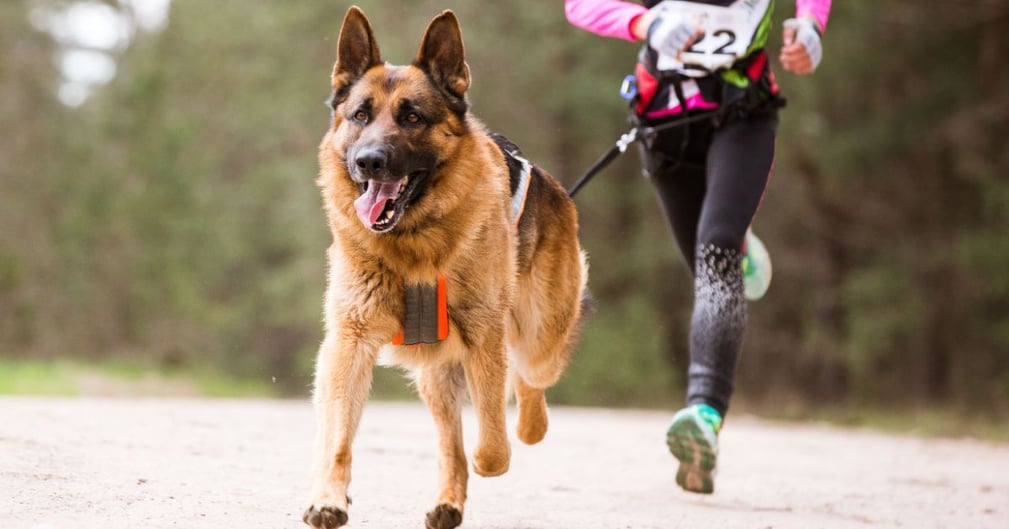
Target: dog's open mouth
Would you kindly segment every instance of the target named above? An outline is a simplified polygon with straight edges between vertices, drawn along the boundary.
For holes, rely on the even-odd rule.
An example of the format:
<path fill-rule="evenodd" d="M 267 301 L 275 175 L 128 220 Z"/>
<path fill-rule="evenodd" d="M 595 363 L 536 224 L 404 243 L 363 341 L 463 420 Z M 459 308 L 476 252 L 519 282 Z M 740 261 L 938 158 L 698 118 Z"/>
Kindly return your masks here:
<path fill-rule="evenodd" d="M 423 175 L 423 171 L 416 171 L 395 182 L 384 182 L 376 180 L 369 180 L 359 185 L 362 189 L 362 194 L 354 203 L 356 211 L 361 222 L 372 231 L 383 233 L 392 229 L 399 221 L 408 206 L 417 182 Z"/>

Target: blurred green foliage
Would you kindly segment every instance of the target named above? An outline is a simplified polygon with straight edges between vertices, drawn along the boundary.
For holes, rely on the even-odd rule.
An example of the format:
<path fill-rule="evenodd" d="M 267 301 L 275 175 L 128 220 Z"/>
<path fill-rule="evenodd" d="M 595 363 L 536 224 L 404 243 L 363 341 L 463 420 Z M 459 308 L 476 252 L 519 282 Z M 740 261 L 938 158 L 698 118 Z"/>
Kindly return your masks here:
<path fill-rule="evenodd" d="M 153 370 L 131 363 L 113 360 L 86 363 L 74 360 L 0 359 L 0 395 L 116 397 L 224 397 L 228 398 L 273 397 L 283 395 L 269 379 L 236 376 L 232 373 L 202 369 L 174 368 Z"/>
<path fill-rule="evenodd" d="M 116 52 L 117 76 L 78 108 L 65 107 L 56 97 L 60 43 L 28 23 L 31 8 L 70 5 L 68 0 L 0 2 L 0 288 L 0 357 L 41 359 L 70 358 L 87 363 L 108 359 L 140 366 L 221 371 L 275 382 L 282 393 L 304 395 L 310 385 L 313 356 L 319 340 L 327 233 L 317 190 L 315 148 L 330 119 L 324 104 L 345 2 L 172 1 L 169 22 L 160 32 L 137 32 L 129 46 Z M 790 104 L 782 116 L 774 176 L 756 225 L 775 262 L 775 282 L 766 298 L 750 307 L 750 326 L 736 386 L 748 405 L 775 410 L 784 402 L 834 409 L 870 405 L 901 409 L 935 406 L 1009 418 L 1009 33 L 1009 9 L 1001 1 L 967 3 L 851 0 L 834 4 L 821 70 L 809 78 L 778 74 Z M 413 2 L 359 1 L 372 20 L 384 57 L 392 63 L 410 62 L 428 19 L 447 7 L 461 18 L 474 83 L 470 96 L 476 114 L 568 185 L 625 130 L 625 109 L 616 88 L 632 67 L 636 45 L 597 37 L 566 24 L 562 2 L 477 2 L 424 0 Z M 551 392 L 555 403 L 675 405 L 681 397 L 692 289 L 648 185 L 631 154 L 597 177 L 579 197 L 582 242 L 591 255 L 591 287 L 599 303 L 565 379 Z M 406 391 L 395 373 L 381 371 L 375 391 L 400 396 Z M 791 15 L 789 2 L 778 2 L 778 21 Z"/>

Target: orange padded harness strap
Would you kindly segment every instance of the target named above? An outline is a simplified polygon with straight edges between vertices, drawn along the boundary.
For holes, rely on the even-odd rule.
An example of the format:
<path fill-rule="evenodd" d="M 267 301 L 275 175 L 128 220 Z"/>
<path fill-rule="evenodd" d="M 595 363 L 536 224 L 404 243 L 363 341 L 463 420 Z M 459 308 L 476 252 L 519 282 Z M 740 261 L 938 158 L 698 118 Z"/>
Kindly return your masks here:
<path fill-rule="evenodd" d="M 436 343 L 447 338 L 449 331 L 449 324 L 447 308 L 447 295 L 446 280 L 444 276 L 439 276 L 435 284 L 407 284 L 403 286 L 404 298 L 404 312 L 401 330 L 393 339 L 392 345 L 415 345 Z"/>

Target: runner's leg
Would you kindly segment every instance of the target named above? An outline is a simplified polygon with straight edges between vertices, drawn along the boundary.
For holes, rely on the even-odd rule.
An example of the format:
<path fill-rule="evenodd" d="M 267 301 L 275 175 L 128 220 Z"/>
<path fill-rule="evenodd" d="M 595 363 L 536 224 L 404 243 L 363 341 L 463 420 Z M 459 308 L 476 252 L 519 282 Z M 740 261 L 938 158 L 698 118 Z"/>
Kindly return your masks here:
<path fill-rule="evenodd" d="M 688 372 L 688 404 L 707 404 L 715 408 L 724 418 L 733 389 L 734 373 L 742 343 L 746 322 L 746 303 L 743 293 L 743 279 L 740 264 L 744 237 L 762 198 L 773 159 L 777 117 L 773 114 L 736 121 L 714 132 L 708 155 L 706 192 L 698 223 L 695 265 L 695 297 L 690 336 L 690 366 Z"/>

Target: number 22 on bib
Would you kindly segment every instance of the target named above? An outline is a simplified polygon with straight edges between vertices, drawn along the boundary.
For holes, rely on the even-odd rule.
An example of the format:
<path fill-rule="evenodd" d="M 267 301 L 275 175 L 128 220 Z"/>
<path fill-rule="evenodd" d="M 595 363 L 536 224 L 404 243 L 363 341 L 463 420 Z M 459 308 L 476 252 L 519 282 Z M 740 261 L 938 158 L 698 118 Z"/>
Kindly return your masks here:
<path fill-rule="evenodd" d="M 658 69 L 663 71 L 672 70 L 691 77 L 703 77 L 719 70 L 731 67 L 737 60 L 746 56 L 754 49 L 762 47 L 766 39 L 773 0 L 738 0 L 726 7 L 675 0 L 667 0 L 656 6 L 661 12 L 679 15 L 695 22 L 705 33 L 689 48 L 677 57 L 660 53 L 657 62 Z"/>

